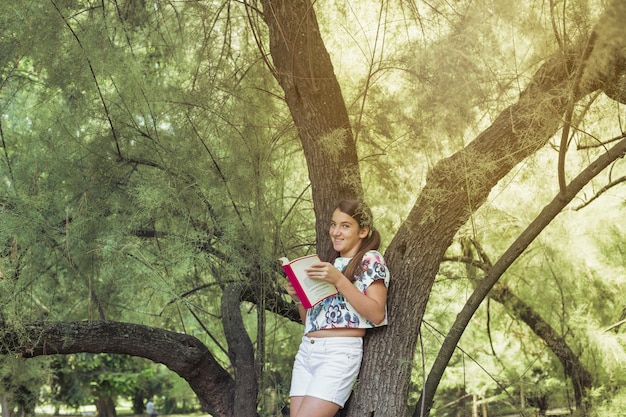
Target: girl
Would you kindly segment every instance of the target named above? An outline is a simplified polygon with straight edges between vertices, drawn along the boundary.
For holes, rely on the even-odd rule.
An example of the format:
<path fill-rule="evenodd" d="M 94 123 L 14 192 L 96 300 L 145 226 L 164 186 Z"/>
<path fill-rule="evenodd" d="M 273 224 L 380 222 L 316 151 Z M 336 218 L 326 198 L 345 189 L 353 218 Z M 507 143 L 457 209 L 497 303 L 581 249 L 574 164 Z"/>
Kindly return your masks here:
<path fill-rule="evenodd" d="M 290 417 L 332 417 L 342 408 L 349 397 L 359 372 L 363 350 L 362 338 L 367 328 L 387 325 L 386 299 L 390 276 L 383 257 L 377 250 L 381 241 L 379 232 L 374 229 L 370 210 L 364 203 L 356 200 L 344 200 L 339 203 L 332 216 L 329 233 L 333 246 L 325 261 L 317 263 L 306 270 L 308 278 L 324 280 L 333 284 L 339 292 L 307 310 L 301 304 L 292 285 L 288 282 L 285 288 L 297 304 L 304 327 L 304 335 L 294 362 L 290 394 L 291 402 Z"/>

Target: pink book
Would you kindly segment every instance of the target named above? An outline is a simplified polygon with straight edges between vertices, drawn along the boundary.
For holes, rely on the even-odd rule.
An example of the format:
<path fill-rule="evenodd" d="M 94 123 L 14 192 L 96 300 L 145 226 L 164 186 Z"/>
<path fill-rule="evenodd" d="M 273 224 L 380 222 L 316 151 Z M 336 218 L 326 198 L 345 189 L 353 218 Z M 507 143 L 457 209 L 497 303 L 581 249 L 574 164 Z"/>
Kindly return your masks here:
<path fill-rule="evenodd" d="M 322 301 L 324 299 L 338 293 L 338 291 L 335 286 L 325 281 L 312 279 L 308 278 L 305 271 L 310 265 L 321 262 L 319 255 L 315 254 L 298 258 L 290 261 L 286 258 L 280 258 L 279 261 L 287 277 L 293 286 L 300 300 L 305 308 L 310 308 Z"/>

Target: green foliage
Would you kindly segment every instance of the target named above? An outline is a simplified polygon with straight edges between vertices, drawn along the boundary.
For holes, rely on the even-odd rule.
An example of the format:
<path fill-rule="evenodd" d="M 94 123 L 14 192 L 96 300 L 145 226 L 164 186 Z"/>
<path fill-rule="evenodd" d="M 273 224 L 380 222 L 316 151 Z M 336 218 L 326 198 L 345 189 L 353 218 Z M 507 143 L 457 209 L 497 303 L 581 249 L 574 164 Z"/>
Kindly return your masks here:
<path fill-rule="evenodd" d="M 121 355 L 89 354 L 83 353 L 68 356 L 54 357 L 52 365 L 53 372 L 51 388 L 51 398 L 54 403 L 61 405 L 67 405 L 77 409 L 81 406 L 93 403 L 95 399 L 102 397 L 116 398 L 122 396 L 129 396 L 139 388 L 146 390 L 150 389 L 150 381 L 146 380 L 146 373 L 151 374 L 150 370 L 141 368 L 142 361 Z"/>
<path fill-rule="evenodd" d="M 238 280 L 278 297 L 281 284 L 275 258 L 313 241 L 314 217 L 307 196 L 308 185 L 304 160 L 284 106 L 277 98 L 275 82 L 254 55 L 256 48 L 242 10 L 226 12 L 210 3 L 164 4 L 121 2 L 118 8 L 106 2 L 93 9 L 84 1 L 40 4 L 20 1 L 0 5 L 0 19 L 10 35 L 2 40 L 0 107 L 2 133 L 0 214 L 4 223 L 0 231 L 0 310 L 7 321 L 38 320 L 62 321 L 102 319 L 136 322 L 194 334 L 228 367 L 220 321 L 219 298 L 222 285 Z M 55 400 L 76 406 L 93 400 L 95 392 L 129 396 L 142 378 L 113 356 L 70 357 L 58 370 Z M 266 352 L 279 367 L 268 371 L 268 384 L 283 385 L 288 352 L 274 350 Z M 167 396 L 170 408 L 193 407 L 172 403 L 185 388 L 173 389 Z M 289 333 L 274 327 L 273 337 L 289 338 Z M 256 324 L 254 319 L 249 331 L 254 335 Z M 193 405 L 187 396 L 179 401 Z"/>
<path fill-rule="evenodd" d="M 14 411 L 20 414 L 33 415 L 36 407 L 39 403 L 40 399 L 39 394 L 43 386 L 46 382 L 48 360 L 42 357 L 32 361 L 25 361 L 24 359 L 8 356 L 4 356 L 0 358 L 0 388 L 7 401 L 8 410 L 2 409 L 3 413 L 10 413 Z"/>
<path fill-rule="evenodd" d="M 618 417 L 622 415 L 626 405 L 626 394 L 624 388 L 622 387 L 615 389 L 608 389 L 603 386 L 591 391 L 589 398 L 589 404 L 591 407 L 590 417 Z"/>
<path fill-rule="evenodd" d="M 281 297 L 282 278 L 274 262 L 278 255 L 295 256 L 314 250 L 314 223 L 306 165 L 293 123 L 274 80 L 259 56 L 255 36 L 267 36 L 258 26 L 253 33 L 241 3 L 125 1 L 111 2 L 13 0 L 0 3 L 0 220 L 0 319 L 16 325 L 27 320 L 67 321 L 107 319 L 140 323 L 192 334 L 202 339 L 224 366 L 229 366 L 220 316 L 221 288 L 238 281 L 257 294 Z M 433 164 L 464 146 L 501 111 L 517 98 L 528 77 L 554 48 L 554 39 L 587 32 L 599 5 L 576 0 L 561 10 L 546 10 L 547 5 L 521 3 L 442 2 L 394 8 L 368 0 L 315 6 L 347 103 L 359 152 L 364 187 L 387 245 L 415 200 Z M 604 331 L 623 318 L 624 255 L 621 222 L 623 206 L 602 202 L 573 208 L 552 225 L 501 281 L 563 335 L 600 382 L 591 399 L 608 416 L 622 405 L 624 342 L 619 329 Z M 442 392 L 453 397 L 460 392 L 509 401 L 523 389 L 529 394 L 555 393 L 559 402 L 571 391 L 556 360 L 531 331 L 494 303 L 483 306 L 472 322 L 442 382 Z M 511 172 L 457 237 L 478 240 L 493 262 L 557 191 L 555 149 L 546 149 Z M 56 401 L 77 406 L 93 399 L 94 390 L 134 397 L 163 393 L 163 411 L 192 403 L 185 383 L 150 367 L 138 366 L 125 357 L 82 355 L 53 360 Z M 262 305 L 243 304 L 241 310 L 251 339 L 266 346 L 256 359 L 262 365 L 260 407 L 267 416 L 284 405 L 291 363 L 302 328 L 266 313 Z M 472 290 L 471 270 L 444 262 L 430 298 L 420 351 L 411 401 L 416 401 L 424 377 L 445 333 Z M 585 146 L 618 134 L 623 112 L 602 96 L 589 99 L 575 114 L 581 122 L 571 141 Z M 567 153 L 569 177 L 603 148 Z M 600 177 L 581 197 L 591 196 L 624 170 L 617 164 L 610 175 Z M 344 138 L 339 130 L 320 140 L 331 149 Z M 45 369 L 22 373 L 34 387 Z M 15 364 L 2 365 L 3 377 L 15 377 Z M 448 255 L 462 253 L 457 242 Z M 611 197 L 621 201 L 621 191 Z"/>

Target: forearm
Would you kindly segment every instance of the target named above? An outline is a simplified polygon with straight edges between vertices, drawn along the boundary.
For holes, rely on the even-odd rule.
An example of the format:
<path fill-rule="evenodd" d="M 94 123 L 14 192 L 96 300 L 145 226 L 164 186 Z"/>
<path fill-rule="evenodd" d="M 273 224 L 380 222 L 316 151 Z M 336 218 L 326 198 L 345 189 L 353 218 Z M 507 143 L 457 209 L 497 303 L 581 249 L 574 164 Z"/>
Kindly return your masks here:
<path fill-rule="evenodd" d="M 303 305 L 300 301 L 296 301 L 296 306 L 298 310 L 300 318 L 301 323 L 303 323 L 304 325 L 306 318 L 306 310 Z"/>
<path fill-rule="evenodd" d="M 377 285 L 377 288 L 367 288 L 371 293 L 366 295 L 358 289 L 344 275 L 343 279 L 339 280 L 335 285 L 338 290 L 357 312 L 368 320 L 376 324 L 383 322 L 386 311 L 385 307 L 386 293 L 386 288 L 382 285 Z"/>

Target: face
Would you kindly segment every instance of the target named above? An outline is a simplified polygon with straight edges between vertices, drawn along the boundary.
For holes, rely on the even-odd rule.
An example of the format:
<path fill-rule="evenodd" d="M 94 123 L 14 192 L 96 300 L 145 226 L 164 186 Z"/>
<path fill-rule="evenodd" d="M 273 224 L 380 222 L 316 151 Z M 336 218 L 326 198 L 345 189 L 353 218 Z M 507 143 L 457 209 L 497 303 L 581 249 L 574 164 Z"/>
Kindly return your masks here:
<path fill-rule="evenodd" d="M 361 242 L 368 234 L 370 230 L 366 227 L 360 228 L 357 221 L 349 215 L 340 211 L 339 209 L 336 209 L 332 216 L 329 233 L 335 250 L 343 257 L 353 257 L 358 251 Z"/>

